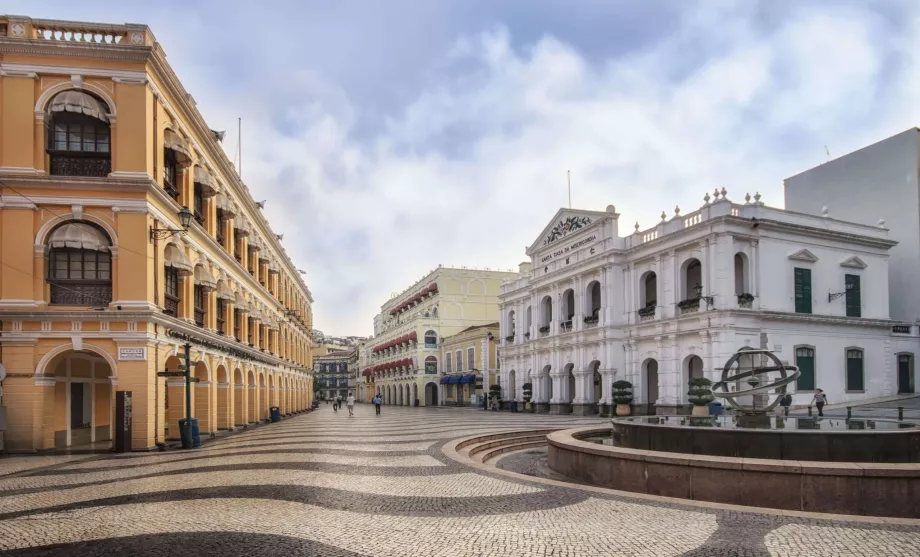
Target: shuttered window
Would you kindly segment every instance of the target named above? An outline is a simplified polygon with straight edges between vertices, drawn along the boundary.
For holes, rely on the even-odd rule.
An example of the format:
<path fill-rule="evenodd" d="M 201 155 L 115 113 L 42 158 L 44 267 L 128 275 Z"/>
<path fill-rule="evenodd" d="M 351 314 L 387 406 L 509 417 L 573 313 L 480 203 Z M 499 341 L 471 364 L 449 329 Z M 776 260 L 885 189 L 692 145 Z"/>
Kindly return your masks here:
<path fill-rule="evenodd" d="M 861 317 L 861 303 L 860 276 L 848 274 L 845 277 L 846 307 L 846 315 L 849 317 Z"/>
<path fill-rule="evenodd" d="M 848 349 L 846 352 L 846 391 L 864 391 L 863 358 L 863 351 L 860 349 Z"/>
<path fill-rule="evenodd" d="M 811 348 L 803 347 L 796 349 L 796 365 L 800 371 L 800 375 L 797 381 L 797 389 L 800 391 L 813 391 L 815 388 L 815 351 Z"/>
<path fill-rule="evenodd" d="M 795 313 L 812 313 L 811 271 L 810 269 L 798 268 L 794 268 L 795 294 Z"/>

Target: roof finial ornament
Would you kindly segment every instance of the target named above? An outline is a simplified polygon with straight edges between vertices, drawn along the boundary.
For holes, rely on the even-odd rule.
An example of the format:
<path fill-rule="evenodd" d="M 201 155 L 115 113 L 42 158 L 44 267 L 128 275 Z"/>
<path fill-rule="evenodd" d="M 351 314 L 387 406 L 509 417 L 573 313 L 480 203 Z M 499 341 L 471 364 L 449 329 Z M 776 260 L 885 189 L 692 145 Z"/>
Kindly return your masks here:
<path fill-rule="evenodd" d="M 666 220 L 667 216 L 665 211 L 662 211 L 661 216 L 661 220 L 664 221 Z"/>
<path fill-rule="evenodd" d="M 639 225 L 638 221 L 637 221 L 634 226 L 636 233 L 638 233 L 640 228 L 640 223 Z"/>
<path fill-rule="evenodd" d="M 880 218 L 877 223 L 877 226 L 880 228 L 884 228 L 885 226 L 885 220 L 884 218 Z"/>
<path fill-rule="evenodd" d="M 756 192 L 754 196 L 754 199 L 756 204 L 760 204 L 761 202 L 762 195 L 758 192 Z"/>
<path fill-rule="evenodd" d="M 680 210 L 679 206 L 675 206 L 674 213 L 675 211 L 675 216 L 679 216 L 680 214 Z"/>
<path fill-rule="evenodd" d="M 725 187 L 723 186 L 720 192 L 723 198 L 726 199 L 727 199 L 727 191 Z"/>
<path fill-rule="evenodd" d="M 706 192 L 703 199 L 704 199 L 704 204 L 709 204 L 711 198 L 708 192 Z"/>
<path fill-rule="evenodd" d="M 827 206 L 826 205 L 821 208 L 822 217 L 827 218 L 829 217 L 829 210 Z"/>
<path fill-rule="evenodd" d="M 751 196 L 748 191 L 748 193 L 746 193 L 744 198 L 745 200 L 745 204 L 750 204 Z"/>
<path fill-rule="evenodd" d="M 719 190 L 718 188 L 715 188 L 714 193 L 714 199 L 717 200 L 718 200 L 720 195 Z"/>

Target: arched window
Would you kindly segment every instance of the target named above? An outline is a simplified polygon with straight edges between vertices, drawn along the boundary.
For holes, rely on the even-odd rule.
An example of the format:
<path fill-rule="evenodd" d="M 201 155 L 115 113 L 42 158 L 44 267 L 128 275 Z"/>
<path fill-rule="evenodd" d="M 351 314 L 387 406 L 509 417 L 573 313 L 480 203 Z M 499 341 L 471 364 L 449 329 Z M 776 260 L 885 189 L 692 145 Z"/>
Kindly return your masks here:
<path fill-rule="evenodd" d="M 541 304 L 540 327 L 540 332 L 544 334 L 548 333 L 550 330 L 550 325 L 553 315 L 553 307 L 552 297 L 547 295 L 543 297 Z"/>
<path fill-rule="evenodd" d="M 102 229 L 90 223 L 82 221 L 72 221 L 58 227 L 50 234 L 48 242 L 49 251 L 47 280 L 50 286 L 50 301 L 51 305 L 106 306 L 112 301 L 112 291 L 111 241 Z"/>
<path fill-rule="evenodd" d="M 597 322 L 597 321 L 601 307 L 601 289 L 599 281 L 592 281 L 587 288 L 585 304 L 586 322 Z"/>
<path fill-rule="evenodd" d="M 654 317 L 657 304 L 657 277 L 655 273 L 650 271 L 644 275 L 641 280 L 639 306 L 638 310 L 640 317 L 647 318 Z"/>
<path fill-rule="evenodd" d="M 452 353 L 450 352 L 446 352 L 445 355 L 445 373 L 451 373 L 452 371 Z"/>
<path fill-rule="evenodd" d="M 434 356 L 428 356 L 425 360 L 425 374 L 438 374 L 437 358 Z"/>
<path fill-rule="evenodd" d="M 100 100 L 82 91 L 71 90 L 60 93 L 53 97 L 47 109 L 48 125 L 48 144 L 47 149 L 50 160 L 49 170 L 51 175 L 105 177 L 111 172 L 109 107 Z"/>
<path fill-rule="evenodd" d="M 575 311 L 574 292 L 572 289 L 568 289 L 563 293 L 562 304 L 563 308 L 562 309 L 563 320 L 568 323 L 568 326 L 571 327 L 571 321 L 574 316 Z"/>
<path fill-rule="evenodd" d="M 682 295 L 684 300 L 690 300 L 698 298 L 700 294 L 696 293 L 698 288 L 702 294 L 702 269 L 700 261 L 694 258 L 686 262 L 683 267 Z"/>
<path fill-rule="evenodd" d="M 436 348 L 438 341 L 438 337 L 436 332 L 432 330 L 425 331 L 424 339 L 425 347 L 428 348 Z"/>

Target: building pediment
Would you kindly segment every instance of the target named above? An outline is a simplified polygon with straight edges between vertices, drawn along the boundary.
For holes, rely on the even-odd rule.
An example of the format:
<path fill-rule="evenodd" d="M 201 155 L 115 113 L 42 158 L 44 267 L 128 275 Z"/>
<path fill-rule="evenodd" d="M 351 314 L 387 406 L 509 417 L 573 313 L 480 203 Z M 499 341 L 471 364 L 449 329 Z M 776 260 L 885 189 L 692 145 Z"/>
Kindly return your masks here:
<path fill-rule="evenodd" d="M 811 252 L 807 249 L 803 249 L 793 253 L 788 256 L 788 259 L 796 261 L 806 262 L 813 263 L 818 261 L 818 257 Z"/>
<path fill-rule="evenodd" d="M 867 264 L 858 257 L 856 256 L 852 256 L 842 261 L 840 264 L 841 267 L 856 269 L 863 269 L 867 268 Z"/>
<path fill-rule="evenodd" d="M 542 231 L 540 235 L 526 252 L 529 254 L 542 249 L 551 247 L 557 242 L 566 237 L 592 225 L 609 214 L 608 213 L 591 211 L 582 211 L 562 208 L 558 211 L 550 222 Z"/>

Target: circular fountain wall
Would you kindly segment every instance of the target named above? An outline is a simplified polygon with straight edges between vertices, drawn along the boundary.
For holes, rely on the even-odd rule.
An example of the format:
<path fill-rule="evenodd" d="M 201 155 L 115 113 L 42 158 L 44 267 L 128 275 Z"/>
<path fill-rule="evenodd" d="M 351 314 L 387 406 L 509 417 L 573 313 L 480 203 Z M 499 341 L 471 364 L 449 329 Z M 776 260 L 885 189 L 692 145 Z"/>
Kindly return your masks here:
<path fill-rule="evenodd" d="M 920 462 L 920 428 L 916 423 L 885 420 L 796 417 L 759 415 L 747 416 L 693 417 L 689 416 L 648 416 L 612 419 L 612 444 L 624 448 L 710 456 L 798 461 L 899 463 Z"/>

